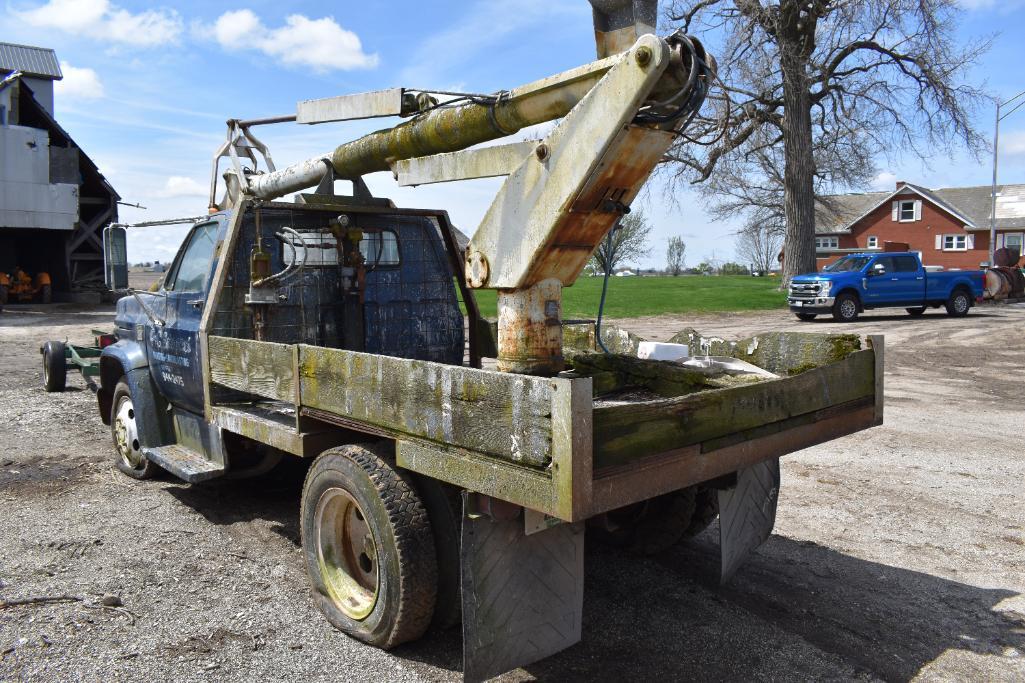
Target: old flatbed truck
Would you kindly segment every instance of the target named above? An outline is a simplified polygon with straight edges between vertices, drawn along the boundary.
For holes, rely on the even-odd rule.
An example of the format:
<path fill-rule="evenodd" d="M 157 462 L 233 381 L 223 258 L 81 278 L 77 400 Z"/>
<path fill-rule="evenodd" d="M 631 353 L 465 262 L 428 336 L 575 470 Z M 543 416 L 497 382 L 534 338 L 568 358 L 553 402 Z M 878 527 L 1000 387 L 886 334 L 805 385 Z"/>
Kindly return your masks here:
<path fill-rule="evenodd" d="M 704 98 L 715 64 L 693 37 L 652 35 L 656 3 L 594 1 L 599 61 L 495 96 L 467 95 L 460 102 L 439 103 L 435 95 L 394 90 L 299 103 L 295 117 L 228 122 L 228 140 L 213 159 L 210 216 L 193 227 L 157 292 L 134 292 L 117 302 L 116 343 L 104 347 L 99 362 L 98 410 L 111 427 L 119 470 L 141 480 L 162 468 L 188 482 L 262 474 L 286 457 L 312 458 L 300 502 L 302 545 L 316 604 L 333 625 L 357 639 L 386 649 L 417 638 L 431 626 L 463 625 L 465 679 L 482 680 L 558 652 L 582 636 L 584 520 L 611 537 L 649 550 L 706 526 L 719 513 L 723 580 L 771 533 L 776 509 L 781 455 L 882 423 L 882 341 L 852 336 L 768 333 L 734 344 L 690 334 L 679 339 L 706 357 L 695 367 L 636 358 L 630 336 L 603 330 L 604 346 L 621 353 L 599 354 L 594 327 L 561 321 L 561 287 L 570 285 Z M 361 176 L 390 169 L 406 185 L 491 176 L 509 176 L 471 240 L 462 248 L 445 212 L 396 208 L 390 200 L 370 196 Z M 340 146 L 331 154 L 279 170 L 250 127 L 283 119 L 307 123 L 391 115 L 409 120 Z M 466 149 L 554 118 L 562 120 L 542 140 Z M 499 290 L 497 327 L 480 318 L 473 295 L 479 287 Z M 775 376 L 733 376 L 727 356 L 754 363 Z M 335 180 L 351 181 L 352 194 L 335 195 Z M 215 200 L 224 158 L 224 198 Z M 110 264 L 125 264 L 124 253 L 111 253 Z M 272 200 L 297 191 L 293 203 Z"/>

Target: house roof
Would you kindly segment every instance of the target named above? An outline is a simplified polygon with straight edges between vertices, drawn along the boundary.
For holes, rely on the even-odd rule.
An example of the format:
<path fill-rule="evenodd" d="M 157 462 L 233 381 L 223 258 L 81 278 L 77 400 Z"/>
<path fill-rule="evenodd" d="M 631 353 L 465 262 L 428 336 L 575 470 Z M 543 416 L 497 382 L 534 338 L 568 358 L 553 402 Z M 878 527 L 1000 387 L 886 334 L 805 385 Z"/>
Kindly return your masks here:
<path fill-rule="evenodd" d="M 51 49 L 0 42 L 0 71 L 8 72 L 21 71 L 25 75 L 60 80 L 63 76 L 55 52 Z"/>
<path fill-rule="evenodd" d="M 901 194 L 917 194 L 962 221 L 968 231 L 983 231 L 989 229 L 991 209 L 991 186 L 930 189 L 909 183 L 891 192 L 877 192 L 822 196 L 817 198 L 816 211 L 816 233 L 821 234 L 840 234 L 849 233 L 856 222 L 875 209 Z M 1025 229 L 1025 184 L 997 185 L 996 229 Z"/>

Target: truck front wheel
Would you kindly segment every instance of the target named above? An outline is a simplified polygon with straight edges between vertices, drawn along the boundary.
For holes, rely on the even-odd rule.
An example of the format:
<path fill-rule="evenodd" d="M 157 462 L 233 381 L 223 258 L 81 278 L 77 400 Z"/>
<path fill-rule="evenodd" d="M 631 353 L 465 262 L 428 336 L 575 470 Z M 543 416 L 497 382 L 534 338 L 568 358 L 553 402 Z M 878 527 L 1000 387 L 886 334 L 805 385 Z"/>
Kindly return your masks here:
<path fill-rule="evenodd" d="M 136 422 L 136 413 L 129 385 L 122 379 L 116 386 L 113 397 L 110 423 L 116 457 L 115 464 L 120 471 L 130 477 L 141 480 L 151 478 L 156 472 L 158 467 L 144 456 L 141 449 Z"/>
<path fill-rule="evenodd" d="M 852 322 L 857 320 L 859 304 L 856 296 L 850 293 L 842 293 L 837 297 L 833 307 L 832 315 L 834 320 L 840 322 Z"/>
<path fill-rule="evenodd" d="M 958 289 L 953 292 L 947 301 L 945 305 L 948 314 L 953 317 L 963 317 L 967 315 L 969 311 L 971 303 L 971 299 L 966 291 L 962 289 Z"/>
<path fill-rule="evenodd" d="M 316 604 L 333 626 L 358 640 L 385 649 L 419 638 L 430 625 L 435 608 L 437 588 L 437 557 L 428 513 L 409 478 L 367 447 L 345 446 L 327 450 L 315 460 L 306 477 L 301 504 L 301 526 L 302 546 Z"/>

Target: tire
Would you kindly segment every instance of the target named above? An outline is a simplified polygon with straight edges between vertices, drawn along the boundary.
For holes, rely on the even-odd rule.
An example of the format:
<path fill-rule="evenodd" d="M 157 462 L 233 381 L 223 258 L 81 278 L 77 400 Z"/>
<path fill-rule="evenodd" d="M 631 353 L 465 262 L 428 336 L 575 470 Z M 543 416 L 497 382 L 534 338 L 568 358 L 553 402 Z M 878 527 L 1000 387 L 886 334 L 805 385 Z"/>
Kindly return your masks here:
<path fill-rule="evenodd" d="M 147 459 L 142 453 L 136 425 L 136 415 L 129 385 L 122 379 L 116 386 L 112 401 L 110 424 L 115 453 L 115 464 L 122 473 L 134 479 L 143 480 L 151 478 L 158 470 L 158 466 Z"/>
<path fill-rule="evenodd" d="M 640 503 L 606 513 L 594 530 L 598 541 L 642 555 L 655 555 L 673 546 L 682 539 L 691 522 L 695 507 L 695 487 L 689 487 Z"/>
<path fill-rule="evenodd" d="M 39 297 L 42 304 L 52 304 L 52 286 L 48 284 L 46 285 L 41 285 Z"/>
<path fill-rule="evenodd" d="M 956 289 L 951 295 L 945 304 L 946 312 L 953 317 L 963 317 L 967 315 L 971 306 L 971 297 L 964 289 Z"/>
<path fill-rule="evenodd" d="M 858 316 L 858 300 L 856 296 L 850 293 L 843 293 L 839 295 L 834 303 L 832 314 L 833 319 L 838 322 L 852 322 L 856 320 Z"/>
<path fill-rule="evenodd" d="M 925 307 L 916 307 L 912 308 L 906 308 L 907 313 L 913 317 L 921 317 L 925 313 L 926 309 Z"/>
<path fill-rule="evenodd" d="M 814 320 L 817 316 L 817 314 L 811 313 L 795 313 L 797 318 L 803 321 L 810 321 Z"/>
<path fill-rule="evenodd" d="M 458 488 L 428 477 L 414 475 L 414 484 L 426 508 L 434 537 L 438 572 L 437 595 L 431 629 L 446 630 L 460 623 L 462 610 L 460 574 L 460 558 L 462 499 Z"/>
<path fill-rule="evenodd" d="M 41 347 L 43 370 L 43 380 L 45 392 L 63 392 L 66 387 L 66 365 L 65 344 L 59 341 L 48 341 Z"/>
<path fill-rule="evenodd" d="M 301 525 L 302 545 L 315 603 L 332 625 L 355 639 L 386 650 L 422 636 L 431 623 L 436 603 L 438 573 L 435 544 L 428 514 L 410 478 L 364 446 L 345 446 L 324 451 L 315 461 L 306 476 L 301 503 Z"/>
<path fill-rule="evenodd" d="M 695 508 L 689 525 L 683 534 L 683 538 L 691 538 L 703 532 L 718 517 L 718 491 L 712 488 L 698 487 L 695 496 Z"/>

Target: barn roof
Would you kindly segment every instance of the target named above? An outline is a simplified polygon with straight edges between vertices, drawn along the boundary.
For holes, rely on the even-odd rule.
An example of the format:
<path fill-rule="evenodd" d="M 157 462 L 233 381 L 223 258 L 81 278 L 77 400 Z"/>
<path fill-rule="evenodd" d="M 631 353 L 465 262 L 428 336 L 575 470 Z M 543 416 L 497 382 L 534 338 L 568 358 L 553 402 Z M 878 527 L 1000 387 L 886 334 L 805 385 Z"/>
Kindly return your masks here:
<path fill-rule="evenodd" d="M 0 42 L 0 71 L 9 72 L 20 71 L 27 76 L 34 76 L 58 80 L 62 79 L 62 73 L 55 52 L 51 49 Z"/>

